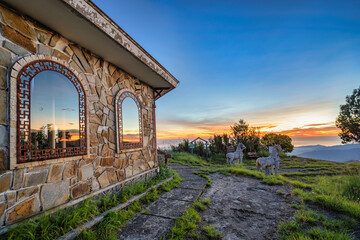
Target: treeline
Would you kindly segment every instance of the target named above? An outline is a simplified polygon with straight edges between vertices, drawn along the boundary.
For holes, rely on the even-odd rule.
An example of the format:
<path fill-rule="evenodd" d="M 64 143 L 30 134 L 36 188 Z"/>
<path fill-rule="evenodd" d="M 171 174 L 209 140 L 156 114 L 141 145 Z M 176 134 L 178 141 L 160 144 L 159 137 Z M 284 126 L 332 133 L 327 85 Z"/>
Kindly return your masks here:
<path fill-rule="evenodd" d="M 235 150 L 237 145 L 241 142 L 246 146 L 245 155 L 246 155 L 250 152 L 255 152 L 259 156 L 269 156 L 268 147 L 273 145 L 278 144 L 282 147 L 284 153 L 288 153 L 293 151 L 292 139 L 287 135 L 271 133 L 265 134 L 261 139 L 260 135 L 260 131 L 258 128 L 250 126 L 246 121 L 240 119 L 239 122 L 234 124 L 231 128 L 231 133 L 229 134 L 214 135 L 213 137 L 209 139 L 209 144 L 208 155 L 213 159 L 221 158 L 223 159 L 227 150 L 227 148 L 232 146 Z M 189 140 L 182 140 L 184 141 L 175 146 L 171 146 L 171 150 L 177 152 L 191 152 Z M 194 149 L 191 151 L 199 156 L 206 157 L 206 151 L 204 143 L 200 141 L 195 143 Z"/>

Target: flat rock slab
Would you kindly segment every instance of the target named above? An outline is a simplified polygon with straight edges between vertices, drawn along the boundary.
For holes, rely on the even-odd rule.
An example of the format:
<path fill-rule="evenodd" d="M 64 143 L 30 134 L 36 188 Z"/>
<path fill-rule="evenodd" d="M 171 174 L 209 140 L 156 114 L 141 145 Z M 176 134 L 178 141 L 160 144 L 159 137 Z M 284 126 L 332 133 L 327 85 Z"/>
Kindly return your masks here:
<path fill-rule="evenodd" d="M 194 201 L 198 198 L 202 191 L 203 190 L 188 189 L 180 188 L 176 188 L 162 195 L 161 197 L 167 199 L 172 199 L 185 201 L 189 201 L 193 202 Z"/>
<path fill-rule="evenodd" d="M 291 193 L 291 191 L 284 186 L 271 186 L 263 184 L 258 179 L 242 176 L 226 176 L 219 174 L 211 174 L 212 186 L 206 190 L 202 197 L 205 199 L 212 199 L 208 209 L 200 213 L 203 220 L 202 225 L 213 225 L 217 230 L 223 234 L 223 239 L 276 239 L 276 231 L 278 224 L 282 221 L 288 221 L 293 215 L 295 211 L 291 206 L 295 198 Z M 284 195 L 278 194 L 277 190 L 284 191 Z"/>
<path fill-rule="evenodd" d="M 179 188 L 183 188 L 198 189 L 202 189 L 206 186 L 207 180 L 203 178 L 201 179 L 200 179 L 196 181 L 186 180 L 182 181 L 179 185 Z"/>
<path fill-rule="evenodd" d="M 172 199 L 164 199 L 160 198 L 160 199 L 156 201 L 149 205 L 150 206 L 146 209 L 148 210 L 148 214 L 170 218 L 174 218 L 174 219 L 182 215 L 192 204 L 192 202 L 176 200 Z"/>
<path fill-rule="evenodd" d="M 143 215 L 139 214 L 128 223 L 124 227 L 120 233 L 119 231 L 118 239 L 125 240 L 146 240 L 161 239 L 164 235 L 169 233 L 172 226 L 174 225 L 175 221 L 174 219 L 165 218 L 156 216 L 147 215 Z"/>

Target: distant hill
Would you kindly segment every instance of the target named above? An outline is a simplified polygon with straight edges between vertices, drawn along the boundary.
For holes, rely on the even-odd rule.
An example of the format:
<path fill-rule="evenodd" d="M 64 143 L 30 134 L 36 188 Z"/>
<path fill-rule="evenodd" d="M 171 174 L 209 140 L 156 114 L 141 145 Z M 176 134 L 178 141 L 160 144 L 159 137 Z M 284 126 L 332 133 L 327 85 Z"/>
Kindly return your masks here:
<path fill-rule="evenodd" d="M 349 144 L 345 145 L 339 145 L 331 146 L 315 145 L 309 146 L 295 147 L 293 151 L 290 155 L 294 155 L 302 157 L 309 158 L 324 160 L 340 162 L 351 162 L 360 161 L 360 144 Z"/>

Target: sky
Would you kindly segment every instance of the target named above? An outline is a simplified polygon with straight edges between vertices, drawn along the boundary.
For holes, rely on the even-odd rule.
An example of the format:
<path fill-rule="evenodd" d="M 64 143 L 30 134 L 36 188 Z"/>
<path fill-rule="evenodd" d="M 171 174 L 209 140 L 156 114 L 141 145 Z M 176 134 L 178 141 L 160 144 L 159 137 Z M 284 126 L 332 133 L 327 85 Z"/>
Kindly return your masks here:
<path fill-rule="evenodd" d="M 52 123 L 59 130 L 67 130 L 73 132 L 79 130 L 79 102 L 78 93 L 74 85 L 70 82 L 68 78 L 57 72 L 53 71 L 43 71 L 35 76 L 31 83 L 31 122 L 31 129 L 41 130 L 45 126 Z"/>
<path fill-rule="evenodd" d="M 360 1 L 303 1 L 227 1 L 197 1 L 135 0 L 129 1 L 93 0 L 97 5 L 181 82 L 178 87 L 157 101 L 157 139 L 177 139 L 203 137 L 230 131 L 230 126 L 240 119 L 247 121 L 251 126 L 260 127 L 262 132 L 271 132 L 287 134 L 291 136 L 296 146 L 317 144 L 330 145 L 341 144 L 334 122 L 339 112 L 339 106 L 345 102 L 345 96 L 351 94 L 353 89 L 358 88 L 360 84 Z"/>

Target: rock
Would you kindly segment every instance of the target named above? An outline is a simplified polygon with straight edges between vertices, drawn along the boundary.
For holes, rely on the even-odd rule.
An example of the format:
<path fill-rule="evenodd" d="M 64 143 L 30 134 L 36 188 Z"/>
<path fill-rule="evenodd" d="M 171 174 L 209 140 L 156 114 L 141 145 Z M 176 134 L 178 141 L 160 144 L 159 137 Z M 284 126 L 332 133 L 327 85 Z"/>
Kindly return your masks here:
<path fill-rule="evenodd" d="M 59 35 L 55 34 L 56 35 L 53 35 L 49 43 L 49 44 L 51 47 L 55 47 L 60 38 Z"/>
<path fill-rule="evenodd" d="M 8 169 L 8 162 L 9 162 L 8 160 L 7 153 L 6 149 L 2 148 L 0 148 L 0 170 L 4 170 Z"/>
<path fill-rule="evenodd" d="M 93 177 L 94 175 L 94 171 L 93 166 L 92 164 L 88 164 L 83 166 L 79 169 L 79 180 L 82 181 Z"/>
<path fill-rule="evenodd" d="M 122 164 L 124 160 L 123 159 L 119 159 L 117 157 L 114 161 L 114 167 L 117 168 L 122 168 Z"/>
<path fill-rule="evenodd" d="M 15 29 L 22 34 L 27 37 L 34 40 L 36 39 L 35 36 L 35 32 L 33 28 L 27 23 L 23 17 L 11 10 L 1 6 L 0 8 L 1 14 L 5 22 L 10 26 Z"/>
<path fill-rule="evenodd" d="M 114 168 L 109 168 L 108 170 L 107 168 L 108 176 L 109 180 L 111 184 L 115 183 L 119 180 L 117 180 L 117 175 Z"/>
<path fill-rule="evenodd" d="M 0 177 L 0 193 L 4 192 L 10 189 L 11 180 L 12 174 L 12 172 L 7 172 L 3 174 Z"/>
<path fill-rule="evenodd" d="M 9 207 L 13 206 L 16 202 L 16 191 L 10 191 L 6 192 L 6 198 L 8 207 Z"/>
<path fill-rule="evenodd" d="M 77 198 L 86 194 L 87 193 L 91 192 L 90 191 L 89 183 L 87 182 L 83 182 L 81 183 L 80 183 L 72 188 L 71 193 L 71 194 L 73 198 Z"/>
<path fill-rule="evenodd" d="M 29 197 L 33 195 L 38 193 L 39 191 L 39 187 L 37 186 L 32 186 L 34 187 L 24 188 L 17 191 L 17 200 L 15 201 L 20 202 Z"/>
<path fill-rule="evenodd" d="M 120 169 L 116 170 L 118 178 L 118 181 L 121 181 L 125 179 L 125 171 L 123 169 Z"/>
<path fill-rule="evenodd" d="M 113 166 L 114 162 L 114 158 L 102 158 L 101 160 L 101 164 L 99 165 L 104 166 Z"/>
<path fill-rule="evenodd" d="M 133 152 L 131 156 L 131 158 L 132 160 L 139 159 L 141 156 L 142 155 L 140 151 L 135 151 L 137 152 Z"/>
<path fill-rule="evenodd" d="M 3 67 L 8 67 L 10 65 L 11 61 L 12 57 L 11 59 L 11 53 L 6 49 L 2 47 L 0 47 L 0 65 L 5 66 Z"/>
<path fill-rule="evenodd" d="M 17 55 L 22 56 L 24 56 L 30 54 L 30 52 L 22 47 L 18 45 L 12 43 L 12 42 L 5 40 L 4 39 L 3 46 L 3 47 L 9 50 Z"/>
<path fill-rule="evenodd" d="M 47 185 L 42 186 L 41 191 L 41 199 L 42 205 L 44 210 L 47 210 L 62 204 L 66 202 L 69 198 L 69 182 L 67 181 L 62 181 L 62 182 L 46 184 Z"/>
<path fill-rule="evenodd" d="M 75 161 L 73 161 L 65 163 L 63 173 L 63 179 L 69 178 L 75 175 L 77 171 L 77 165 Z"/>
<path fill-rule="evenodd" d="M 107 144 L 104 144 L 104 145 L 102 149 L 101 155 L 104 156 L 108 156 L 109 154 L 109 148 Z"/>
<path fill-rule="evenodd" d="M 39 172 L 35 172 L 28 174 L 25 175 L 25 187 L 28 187 L 37 185 L 45 183 L 47 175 L 47 171 L 43 171 Z"/>
<path fill-rule="evenodd" d="M 129 166 L 125 168 L 125 174 L 126 178 L 128 178 L 132 176 L 133 175 L 133 171 L 131 170 L 133 170 L 132 166 Z"/>
<path fill-rule="evenodd" d="M 56 182 L 61 180 L 62 178 L 62 176 L 63 164 L 58 164 L 56 165 L 52 165 L 50 168 L 49 174 L 48 175 L 47 182 Z"/>
<path fill-rule="evenodd" d="M 2 125 L 0 125 L 0 147 L 7 147 L 8 145 L 8 132 L 6 127 Z"/>
<path fill-rule="evenodd" d="M 101 125 L 101 121 L 99 117 L 97 115 L 91 114 L 90 115 L 89 121 L 90 123 L 94 123 L 100 125 Z"/>
<path fill-rule="evenodd" d="M 0 224 L 1 226 L 4 220 L 4 214 L 6 207 L 6 203 L 2 202 L 4 203 L 0 203 Z"/>
<path fill-rule="evenodd" d="M 12 189 L 17 190 L 23 187 L 24 183 L 24 169 L 18 169 L 14 170 L 14 177 Z"/>
<path fill-rule="evenodd" d="M 100 186 L 96 178 L 93 178 L 92 181 L 92 185 L 91 190 L 94 191 L 98 190 L 100 187 Z"/>
<path fill-rule="evenodd" d="M 51 48 L 50 48 L 47 46 L 40 44 L 37 45 L 38 47 L 37 53 L 40 54 L 47 55 L 47 56 L 51 55 Z"/>
<path fill-rule="evenodd" d="M 8 125 L 7 124 L 7 92 L 4 90 L 0 90 L 0 124 Z"/>
<path fill-rule="evenodd" d="M 40 29 L 34 28 L 36 37 L 40 43 L 47 45 L 51 37 L 51 34 L 47 32 Z"/>
<path fill-rule="evenodd" d="M 115 131 L 111 128 L 109 128 L 109 140 L 111 143 L 115 143 Z"/>
<path fill-rule="evenodd" d="M 7 26 L 1 24 L 1 29 L 3 36 L 15 43 L 19 45 L 24 48 L 33 53 L 36 53 L 36 47 L 34 42 L 15 31 Z"/>
<path fill-rule="evenodd" d="M 97 176 L 101 175 L 101 173 L 106 169 L 104 167 L 100 167 L 96 169 L 95 174 L 94 172 L 95 177 L 99 177 Z"/>
<path fill-rule="evenodd" d="M 107 171 L 104 171 L 97 179 L 99 183 L 101 188 L 108 186 L 110 183 L 108 178 Z"/>
<path fill-rule="evenodd" d="M 80 62 L 82 66 L 87 73 L 93 73 L 93 72 L 88 62 L 84 56 L 81 50 L 81 49 L 74 45 L 70 45 L 71 48 L 75 54 L 75 55 Z"/>
<path fill-rule="evenodd" d="M 34 195 L 34 197 L 30 199 L 20 203 L 14 206 L 6 212 L 6 221 L 7 223 L 11 223 L 17 220 L 31 215 L 36 213 L 40 211 L 40 202 L 38 197 Z"/>
<path fill-rule="evenodd" d="M 70 58 L 70 57 L 62 52 L 58 51 L 60 50 L 55 49 L 53 53 L 53 56 L 60 59 L 65 61 L 68 62 L 69 62 Z"/>
<path fill-rule="evenodd" d="M 70 178 L 70 186 L 76 185 L 75 184 L 78 182 L 78 178 L 77 177 L 74 177 Z"/>
<path fill-rule="evenodd" d="M 7 87 L 7 81 L 6 72 L 7 72 L 6 68 L 1 68 L 0 66 L 0 90 L 5 90 Z"/>

